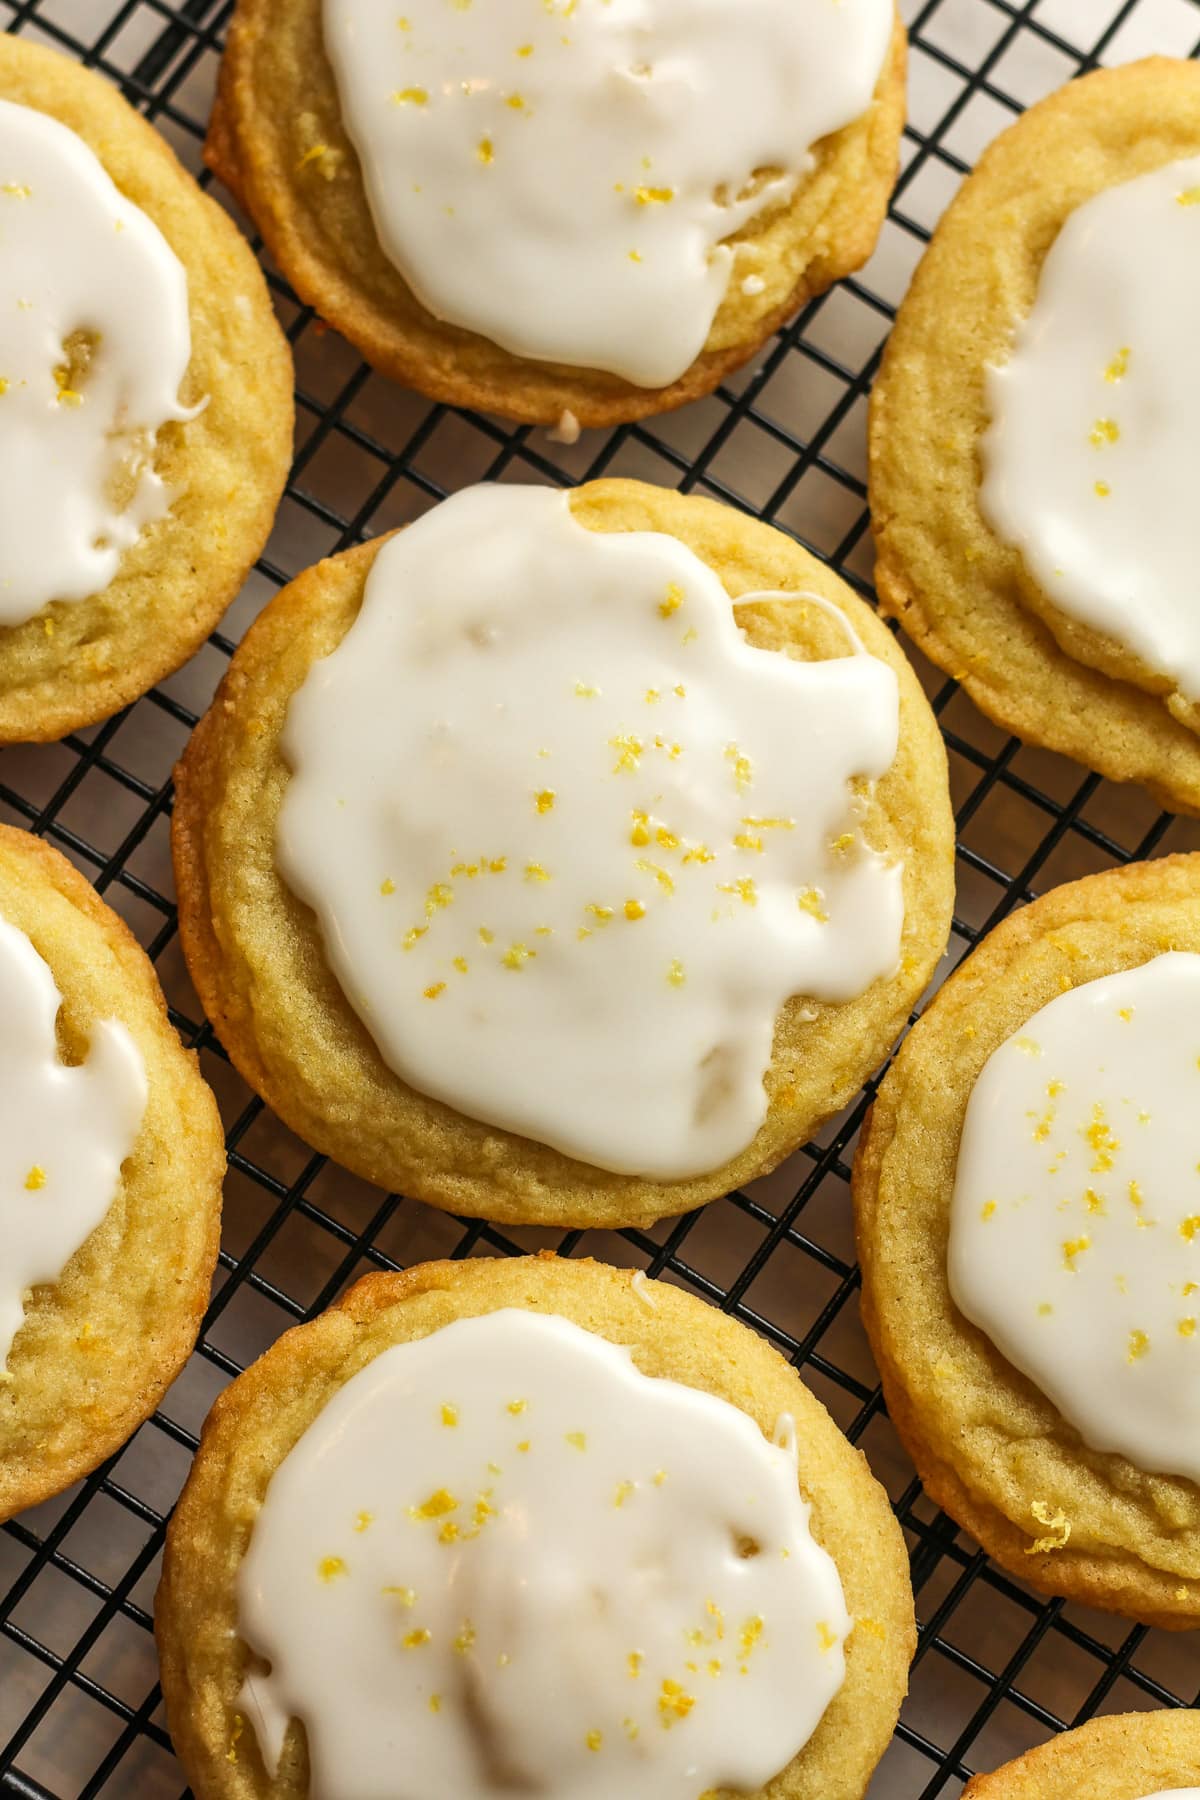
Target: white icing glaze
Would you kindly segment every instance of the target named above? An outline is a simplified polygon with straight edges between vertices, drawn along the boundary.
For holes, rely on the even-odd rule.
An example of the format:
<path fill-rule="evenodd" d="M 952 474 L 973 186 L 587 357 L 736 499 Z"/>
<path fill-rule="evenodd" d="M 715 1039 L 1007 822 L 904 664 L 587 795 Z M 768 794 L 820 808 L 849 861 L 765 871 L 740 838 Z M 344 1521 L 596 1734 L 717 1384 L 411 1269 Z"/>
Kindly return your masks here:
<path fill-rule="evenodd" d="M 892 0 L 527 0 L 516 6 L 407 0 L 398 19 L 396 0 L 324 0 L 324 30 L 347 131 L 357 149 L 380 245 L 430 312 L 523 356 L 613 371 L 644 387 L 678 379 L 702 349 L 734 266 L 735 252 L 721 243 L 752 219 L 786 202 L 813 164 L 812 145 L 866 112 L 881 72 L 894 23 Z"/>
<path fill-rule="evenodd" d="M 306 1725 L 313 1800 L 498 1800 L 515 1793 L 569 1800 L 690 1800 L 716 1786 L 755 1791 L 804 1747 L 844 1678 L 843 1640 L 851 1627 L 836 1566 L 811 1535 L 794 1453 L 770 1444 L 746 1414 L 706 1393 L 639 1373 L 628 1352 L 559 1318 L 508 1310 L 451 1324 L 426 1339 L 387 1350 L 342 1386 L 273 1475 L 238 1576 L 238 1633 L 271 1668 L 267 1676 L 249 1671 L 241 1700 L 274 1769 L 290 1717 Z"/>
<path fill-rule="evenodd" d="M 1039 586 L 1062 613 L 1115 640 L 1200 699 L 1200 579 L 1195 522 L 1195 444 L 1200 405 L 1200 334 L 1196 329 L 1196 296 L 1200 291 L 1200 157 L 1177 162 L 1098 194 L 1071 214 L 1045 260 L 1033 309 L 1018 329 L 1010 360 L 986 373 L 991 424 L 983 439 L 982 509 L 1001 538 L 1019 548 Z"/>
<path fill-rule="evenodd" d="M 282 876 L 317 912 L 331 966 L 389 1065 L 416 1087 L 474 1118 L 524 1134 L 602 1167 L 669 1179 L 716 1168 L 751 1141 L 767 1110 L 764 1083 L 778 1010 L 791 994 L 844 1003 L 897 965 L 903 909 L 901 872 L 862 845 L 847 781 L 884 774 L 896 754 L 899 690 L 892 670 L 863 651 L 839 613 L 852 654 L 809 664 L 746 643 L 719 579 L 676 539 L 658 533 L 595 534 L 576 523 L 562 492 L 494 485 L 468 490 L 438 507 L 379 551 L 358 618 L 334 654 L 315 665 L 291 704 L 281 743 L 293 773 L 280 814 L 276 855 Z"/>
<path fill-rule="evenodd" d="M 73 131 L 46 114 L 0 99 L 0 470 L 0 625 L 21 624 L 53 600 L 78 601 L 105 588 L 116 574 L 121 555 L 149 522 L 166 511 L 171 497 L 152 467 L 155 435 L 163 422 L 195 416 L 178 404 L 178 392 L 192 354 L 186 276 L 182 266 L 150 218 L 121 195 L 94 154 Z M 93 347 L 85 370 L 73 364 L 67 340 L 86 333 Z"/>
<path fill-rule="evenodd" d="M 1193 1125 L 1200 1102 L 1200 954 L 1166 953 L 1134 969 L 1082 985 L 1055 998 L 989 1058 L 968 1100 L 950 1217 L 949 1280 L 954 1301 L 1047 1396 L 1094 1449 L 1122 1454 L 1145 1470 L 1200 1479 L 1200 1145 Z"/>
<path fill-rule="evenodd" d="M 21 1324 L 29 1291 L 36 1285 L 55 1281 L 75 1252 L 102 1221 L 114 1197 L 123 1160 L 131 1153 L 146 1105 L 147 1089 L 143 1060 L 126 1028 L 114 1020 L 96 1024 L 86 1060 L 76 1068 L 60 1061 L 55 1022 L 62 1001 L 50 970 L 24 933 L 0 919 L 0 1247 L 0 1370 L 4 1369 L 15 1336 Z"/>

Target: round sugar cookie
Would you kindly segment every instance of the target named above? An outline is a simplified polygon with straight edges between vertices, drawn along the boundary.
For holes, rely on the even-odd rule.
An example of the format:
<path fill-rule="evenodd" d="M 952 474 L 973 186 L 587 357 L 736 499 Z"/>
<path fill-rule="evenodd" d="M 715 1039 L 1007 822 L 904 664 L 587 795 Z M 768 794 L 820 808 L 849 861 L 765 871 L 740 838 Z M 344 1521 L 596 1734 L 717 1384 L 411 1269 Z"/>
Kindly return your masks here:
<path fill-rule="evenodd" d="M 0 447 L 10 446 L 0 598 L 0 742 L 51 740 L 114 713 L 184 662 L 216 625 L 266 541 L 289 466 L 292 433 L 291 358 L 254 257 L 227 215 L 197 187 L 162 139 L 103 78 L 21 37 L 0 40 L 0 142 L 12 312 L 0 338 L 5 359 L 0 407 Z M 161 397 L 155 419 L 136 416 L 137 400 L 152 371 Z M 58 337 L 63 344 L 52 372 L 45 345 Z"/>
<path fill-rule="evenodd" d="M 445 16 L 421 1 L 409 17 L 372 3 L 322 8 L 321 0 L 240 0 L 229 31 L 206 153 L 210 165 L 243 202 L 296 291 L 383 372 L 436 399 L 532 422 L 604 426 L 676 407 L 707 393 L 755 352 L 803 303 L 861 265 L 873 251 L 895 180 L 905 108 L 906 33 L 884 0 L 858 0 L 840 16 L 792 22 L 786 12 L 763 22 L 782 37 L 779 56 L 755 74 L 742 67 L 759 34 L 719 47 L 730 22 L 711 6 L 700 22 L 658 5 L 646 54 L 678 72 L 676 93 L 665 111 L 638 112 L 634 89 L 653 85 L 650 64 L 604 69 L 566 94 L 567 63 L 590 32 L 626 34 L 622 17 L 554 6 L 502 30 L 483 11 L 454 21 L 459 44 L 445 41 L 454 68 L 423 62 L 421 48 Z M 664 228 L 675 192 L 670 129 L 692 133 L 690 155 L 729 203 L 766 187 L 766 198 L 730 214 L 728 276 L 715 287 L 707 243 L 696 236 L 666 264 L 644 232 Z M 372 200 L 329 54 L 328 31 L 334 23 L 357 62 L 357 78 L 376 109 L 370 129 L 385 134 L 430 126 L 467 96 L 464 136 L 430 149 L 421 137 L 388 143 Z M 838 65 L 815 72 L 825 45 L 841 44 L 843 35 L 879 51 L 861 110 L 836 113 L 798 179 L 779 182 L 782 142 L 801 116 L 823 117 L 842 80 Z M 634 379 L 606 370 L 646 356 L 651 336 L 670 330 L 702 287 L 711 319 L 670 367 L 647 365 Z M 735 139 L 722 88 L 746 80 L 755 99 L 729 115 L 754 131 L 767 109 L 779 138 L 755 146 L 744 173 L 711 151 Z M 515 184 L 509 241 L 490 237 L 498 216 L 490 201 L 467 222 L 468 211 L 526 142 L 540 147 Z M 590 305 L 608 267 L 625 282 L 645 280 L 649 303 L 633 290 L 613 360 L 587 365 L 607 354 L 621 295 Z M 402 262 L 384 252 L 377 213 L 399 198 L 429 206 L 410 219 Z M 608 221 L 613 257 L 581 279 L 615 194 L 629 216 Z M 450 230 L 441 257 L 425 245 L 413 285 L 412 228 L 425 232 L 431 219 Z M 563 297 L 578 278 L 580 311 L 594 312 L 589 336 L 562 330 Z M 429 292 L 461 265 L 471 275 L 448 296 Z M 686 59 L 704 51 L 710 34 L 719 40 L 696 75 Z M 829 12 L 823 0 L 801 0 L 800 11 Z M 592 204 L 598 209 L 594 231 L 580 224 Z M 779 78 L 786 65 L 801 93 Z M 439 181 L 469 184 L 441 194 Z M 791 30 L 819 35 L 790 43 Z"/>
<path fill-rule="evenodd" d="M 289 1723 L 256 1679 L 249 1703 L 242 1683 L 265 1672 L 240 1633 L 266 1631 L 285 1600 L 263 1558 L 290 1541 L 284 1463 L 308 1434 L 320 1461 L 322 1417 L 350 1382 L 369 1415 L 413 1418 L 386 1473 L 367 1440 L 345 1441 L 361 1510 L 348 1515 L 321 1494 L 296 1563 L 295 1590 L 303 1607 L 352 1598 L 359 1574 L 372 1630 L 380 1620 L 368 1569 L 397 1567 L 387 1584 L 405 1640 L 396 1673 L 365 1700 L 360 1736 L 399 1731 L 439 1755 L 442 1730 L 476 1741 L 478 1793 L 508 1791 L 488 1780 L 512 1756 L 512 1730 L 535 1767 L 545 1764 L 566 1715 L 562 1779 L 572 1793 L 603 1793 L 604 1768 L 628 1752 L 641 1718 L 650 1759 L 705 1733 L 705 1706 L 720 1702 L 749 1729 L 755 1682 L 727 1691 L 736 1661 L 755 1674 L 788 1627 L 768 1605 L 743 1622 L 733 1604 L 700 1606 L 701 1624 L 680 1638 L 680 1680 L 666 1678 L 667 1654 L 653 1634 L 680 1591 L 657 1583 L 637 1602 L 640 1650 L 607 1643 L 605 1617 L 625 1619 L 630 1597 L 620 1571 L 624 1531 L 640 1514 L 643 1550 L 658 1567 L 653 1507 L 667 1503 L 709 1575 L 710 1547 L 690 1502 L 706 1487 L 671 1428 L 642 1469 L 644 1404 L 703 1405 L 720 1434 L 732 1429 L 755 1459 L 794 1430 L 800 1492 L 812 1510 L 791 1557 L 816 1557 L 840 1582 L 846 1612 L 818 1640 L 830 1652 L 841 1636 L 844 1676 L 801 1749 L 754 1793 L 755 1800 L 860 1800 L 897 1717 L 915 1639 L 904 1544 L 881 1486 L 781 1356 L 743 1327 L 675 1288 L 591 1262 L 543 1257 L 433 1264 L 361 1280 L 325 1315 L 288 1333 L 218 1399 L 169 1531 L 155 1622 L 172 1739 L 202 1800 L 345 1790 L 346 1768 L 327 1769 L 323 1731 L 339 1732 L 338 1718 L 318 1719 L 315 1739 L 291 1725 L 273 1779 L 261 1748 Z M 519 1343 L 533 1325 L 562 1334 L 573 1358 L 584 1348 L 612 1362 L 611 1344 L 630 1354 L 629 1475 L 598 1502 L 614 1533 L 594 1565 L 608 1604 L 593 1615 L 573 1610 L 571 1562 L 527 1603 L 488 1579 L 476 1595 L 471 1571 L 498 1542 L 520 1563 L 521 1547 L 508 1533 L 519 1489 L 532 1481 L 536 1511 L 562 1481 L 608 1480 L 612 1416 L 591 1391 L 568 1441 L 560 1441 L 554 1358 L 522 1364 L 521 1392 L 501 1406 L 507 1350 L 461 1369 L 452 1394 L 441 1391 L 453 1343 L 482 1322 Z M 446 1666 L 431 1593 L 420 1594 L 401 1569 L 406 1533 L 425 1534 L 427 1587 L 439 1581 L 440 1558 L 453 1559 L 452 1594 L 479 1601 Z M 474 1526 L 463 1494 L 433 1488 L 446 1455 L 491 1454 L 498 1443 Z M 548 1656 L 558 1661 L 556 1719 L 542 1721 L 537 1707 L 507 1713 L 501 1681 L 522 1682 Z M 746 1576 L 786 1585 L 792 1570 L 775 1556 L 773 1515 L 760 1513 L 760 1540 L 738 1540 Z M 389 1353 L 411 1362 L 416 1351 L 436 1365 L 414 1386 L 376 1388 Z M 578 1664 L 554 1640 L 568 1617 L 591 1649 Z M 511 1651 L 489 1680 L 496 1598 Z M 607 1648 L 619 1649 L 616 1692 L 609 1696 L 599 1662 Z M 557 1522 L 536 1537 L 544 1558 L 556 1557 Z M 390 1503 L 429 1488 L 430 1498 L 404 1515 Z M 427 1400 L 433 1440 L 405 1409 Z M 712 1497 L 719 1519 L 730 1501 L 714 1469 Z M 794 1504 L 795 1478 L 785 1464 L 780 1486 Z M 679 1772 L 655 1793 L 689 1791 Z M 436 1665 L 446 1690 L 424 1699 Z M 785 1604 L 804 1605 L 809 1574 Z M 612 1730 L 611 1707 L 637 1714 Z M 389 1670 L 397 1653 L 390 1640 L 380 1647 Z M 562 1530 L 573 1530 L 570 1506 L 560 1509 Z M 770 1713 L 759 1730 L 788 1724 Z"/>
<path fill-rule="evenodd" d="M 873 393 L 870 427 L 870 491 L 880 602 L 998 725 L 1118 780 L 1138 781 L 1174 811 L 1200 812 L 1200 751 L 1196 705 L 1179 692 L 1177 676 L 1147 662 L 1144 585 L 1153 577 L 1172 606 L 1181 583 L 1159 569 L 1164 531 L 1186 565 L 1190 511 L 1170 499 L 1171 484 L 1184 478 L 1178 457 L 1157 485 L 1169 517 L 1145 531 L 1150 570 L 1139 567 L 1138 528 L 1119 510 L 1149 470 L 1163 439 L 1163 414 L 1200 379 L 1200 367 L 1162 366 L 1171 323 L 1157 314 L 1191 283 L 1170 274 L 1175 256 L 1196 256 L 1197 209 L 1184 201 L 1200 189 L 1200 65 L 1158 58 L 1086 75 L 1031 108 L 988 149 L 941 221 L 899 313 Z M 1031 314 L 1051 349 L 1020 334 Z M 1101 262 L 1116 254 L 1121 280 L 1107 278 Z"/>
<path fill-rule="evenodd" d="M 1192 1710 L 1171 1709 L 1101 1717 L 1052 1739 L 990 1774 L 977 1775 L 962 1792 L 971 1800 L 1071 1800 L 1083 1792 L 1092 1800 L 1189 1800 L 1200 1792 L 1200 1716 Z"/>
<path fill-rule="evenodd" d="M 251 630 L 179 767 L 173 834 L 183 949 L 206 1010 L 240 1071 L 300 1136 L 366 1178 L 453 1211 L 501 1220 L 595 1226 L 648 1221 L 703 1203 L 774 1167 L 851 1097 L 894 1040 L 944 949 L 952 905 L 953 837 L 943 748 L 929 706 L 893 637 L 832 573 L 792 541 L 719 505 L 620 480 L 575 490 L 480 488 L 456 497 L 389 542 L 367 544 L 310 569 L 272 602 Z M 715 713 L 689 713 L 736 663 L 740 688 Z M 867 775 L 867 736 L 895 734 Z"/>
<path fill-rule="evenodd" d="M 3 1071 L 0 1207 L 6 1251 L 0 1269 L 0 1520 L 63 1490 L 114 1452 L 151 1413 L 191 1352 L 207 1301 L 218 1250 L 224 1139 L 214 1098 L 179 1042 L 152 967 L 130 932 L 65 858 L 30 834 L 0 825 L 0 1067 Z"/>
<path fill-rule="evenodd" d="M 853 1186 L 863 1281 L 863 1311 L 893 1420 L 928 1492 L 1007 1570 L 1042 1590 L 1169 1628 L 1195 1626 L 1200 1613 L 1200 1468 L 1191 1454 L 1200 1383 L 1194 1369 L 1200 1181 L 1188 1124 L 1200 1063 L 1189 1000 L 1200 969 L 1200 857 L 1191 854 L 1113 870 L 1056 889 L 999 925 L 947 982 L 908 1038 L 883 1084 L 857 1151 Z"/>

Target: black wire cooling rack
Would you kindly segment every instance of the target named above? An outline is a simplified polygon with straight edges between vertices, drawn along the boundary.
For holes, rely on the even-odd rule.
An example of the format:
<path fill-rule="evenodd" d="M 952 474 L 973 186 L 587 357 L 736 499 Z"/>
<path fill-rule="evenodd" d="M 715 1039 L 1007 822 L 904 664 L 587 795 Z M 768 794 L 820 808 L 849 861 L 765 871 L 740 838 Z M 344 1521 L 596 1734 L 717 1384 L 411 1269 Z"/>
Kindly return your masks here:
<path fill-rule="evenodd" d="M 544 1246 L 637 1266 L 691 1289 L 767 1336 L 794 1362 L 888 1485 L 910 1545 L 921 1632 L 909 1702 L 871 1791 L 876 1800 L 928 1800 L 1096 1712 L 1185 1704 L 1200 1695 L 1200 1635 L 1172 1637 L 1036 1597 L 997 1569 L 925 1499 L 890 1429 L 859 1321 L 847 1182 L 854 1141 L 872 1089 L 773 1178 L 656 1230 L 582 1234 L 503 1230 L 442 1215 L 354 1180 L 294 1139 L 238 1080 L 198 1007 L 178 949 L 168 849 L 172 765 L 248 622 L 275 589 L 313 560 L 416 515 L 448 491 L 479 479 L 570 482 L 616 472 L 717 496 L 800 536 L 869 597 L 871 561 L 864 484 L 864 403 L 891 317 L 933 223 L 981 147 L 1027 103 L 1085 69 L 1153 50 L 1200 57 L 1199 0 L 909 0 L 913 84 L 902 174 L 878 253 L 866 270 L 811 306 L 721 393 L 670 417 L 556 446 L 541 432 L 426 403 L 377 377 L 267 269 L 299 370 L 297 458 L 272 542 L 222 629 L 179 675 L 100 728 L 48 745 L 0 753 L 0 814 L 62 847 L 122 914 L 156 961 L 181 1036 L 198 1050 L 228 1125 L 229 1169 L 220 1267 L 199 1347 L 154 1420 L 87 1482 L 0 1530 L 0 1793 L 34 1800 L 101 1795 L 177 1800 L 184 1786 L 165 1727 L 151 1637 L 151 1607 L 165 1522 L 214 1394 L 287 1326 L 318 1313 L 358 1274 L 436 1256 L 502 1255 Z M 959 905 L 947 968 L 1008 911 L 1062 880 L 1169 849 L 1200 847 L 1200 831 L 1058 758 L 1005 739 L 942 676 L 916 659 L 946 734 L 959 827 Z M 113 78 L 196 170 L 225 23 L 227 0 L 0 0 L 0 27 L 49 43 Z"/>

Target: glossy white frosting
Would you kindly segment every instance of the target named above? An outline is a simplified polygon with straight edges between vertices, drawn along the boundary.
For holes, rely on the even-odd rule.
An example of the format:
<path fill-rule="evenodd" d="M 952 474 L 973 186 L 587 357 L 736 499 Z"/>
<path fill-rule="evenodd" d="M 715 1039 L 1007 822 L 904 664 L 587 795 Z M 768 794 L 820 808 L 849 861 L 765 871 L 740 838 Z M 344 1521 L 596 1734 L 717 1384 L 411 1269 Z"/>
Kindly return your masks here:
<path fill-rule="evenodd" d="M 0 918 L 0 1373 L 4 1368 L 32 1287 L 56 1280 L 71 1257 L 103 1219 L 115 1195 L 122 1164 L 133 1148 L 147 1102 L 144 1061 L 126 1028 L 114 1020 L 96 1024 L 86 1060 L 77 1067 L 61 1062 L 56 1037 L 56 1019 L 62 1001 L 50 970 L 25 934 Z"/>
<path fill-rule="evenodd" d="M 1045 259 L 1033 308 L 1018 328 L 1010 360 L 987 372 L 987 399 L 992 421 L 982 440 L 984 513 L 1001 538 L 1019 548 L 1037 584 L 1062 613 L 1121 644 L 1195 700 L 1200 698 L 1200 551 L 1196 528 L 1196 432 L 1200 409 L 1200 335 L 1196 325 L 1200 275 L 1200 161 L 1199 157 L 1176 162 L 1100 193 L 1071 214 Z"/>
<path fill-rule="evenodd" d="M 347 131 L 357 150 L 380 245 L 427 308 L 438 318 L 480 333 L 520 356 L 613 371 L 642 386 L 662 386 L 678 378 L 701 351 L 734 268 L 735 253 L 721 241 L 789 197 L 813 164 L 812 145 L 866 112 L 880 75 L 894 23 L 893 0 L 540 0 L 500 7 L 460 0 L 324 0 L 324 32 Z"/>
<path fill-rule="evenodd" d="M 165 421 L 190 418 L 177 399 L 192 351 L 185 270 L 148 216 L 121 195 L 92 151 L 75 133 L 49 115 L 0 99 L 0 626 L 23 623 L 53 600 L 78 601 L 104 589 L 145 525 L 166 511 L 171 497 L 152 467 L 156 433 Z M 85 369 L 69 355 L 75 334 L 88 334 L 90 353 Z"/>
<path fill-rule="evenodd" d="M 1084 984 L 1052 1000 L 990 1056 L 968 1100 L 950 1216 L 949 1279 L 954 1301 L 1043 1392 L 1094 1449 L 1122 1454 L 1145 1470 L 1200 1480 L 1200 1142 L 1194 1125 L 1200 1108 L 1200 955 L 1169 952 L 1131 970 Z"/>
<path fill-rule="evenodd" d="M 293 773 L 278 820 L 277 859 L 283 877 L 317 912 L 332 970 L 390 1066 L 413 1086 L 474 1118 L 524 1134 L 598 1166 L 667 1180 L 716 1168 L 751 1142 L 767 1111 L 764 1084 L 778 1011 L 791 995 L 846 1002 L 897 966 L 903 911 L 901 871 L 862 845 L 851 778 L 882 776 L 896 755 L 899 691 L 891 668 L 865 653 L 839 613 L 848 654 L 809 664 L 748 645 L 718 577 L 676 539 L 659 533 L 593 533 L 577 523 L 562 492 L 493 485 L 467 490 L 436 508 L 378 552 L 358 617 L 334 653 L 314 666 L 290 706 L 281 746 Z"/>
<path fill-rule="evenodd" d="M 709 1394 L 639 1373 L 629 1353 L 563 1319 L 510 1310 L 453 1323 L 425 1339 L 386 1350 L 339 1389 L 273 1475 L 238 1576 L 238 1633 L 271 1671 L 248 1674 L 241 1702 L 272 1770 L 291 1717 L 306 1726 L 313 1800 L 498 1800 L 516 1794 L 566 1800 L 693 1800 L 715 1786 L 754 1791 L 800 1752 L 844 1679 L 843 1639 L 851 1628 L 835 1563 L 811 1536 L 794 1450 L 770 1443 L 747 1415 Z"/>

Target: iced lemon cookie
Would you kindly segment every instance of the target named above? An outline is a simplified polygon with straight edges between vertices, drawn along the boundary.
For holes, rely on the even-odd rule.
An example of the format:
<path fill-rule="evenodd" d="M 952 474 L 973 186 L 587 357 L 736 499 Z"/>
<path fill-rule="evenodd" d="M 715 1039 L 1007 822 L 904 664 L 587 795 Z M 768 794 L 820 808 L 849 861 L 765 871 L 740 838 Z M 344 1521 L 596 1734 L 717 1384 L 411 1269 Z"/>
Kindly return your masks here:
<path fill-rule="evenodd" d="M 899 314 L 872 400 L 871 499 L 880 599 L 936 662 L 959 679 L 983 711 L 1003 726 L 1117 779 L 1139 781 L 1175 810 L 1200 812 L 1200 642 L 1192 481 L 1194 423 L 1200 400 L 1200 353 L 1189 298 L 1200 281 L 1200 64 L 1157 59 L 1085 76 L 1032 109 L 989 148 L 937 230 Z"/>
<path fill-rule="evenodd" d="M 0 825 L 0 1332 L 0 1520 L 59 1491 L 110 1455 L 151 1412 L 192 1349 L 216 1260 L 225 1152 L 215 1101 L 177 1039 L 152 967 L 124 925 L 62 856 L 28 834 Z"/>
<path fill-rule="evenodd" d="M 904 1545 L 882 1488 L 781 1356 L 741 1326 L 675 1289 L 597 1264 L 544 1258 L 429 1265 L 360 1281 L 331 1312 L 286 1335 L 217 1401 L 169 1533 L 156 1625 L 172 1737 L 199 1797 L 425 1800 L 430 1792 L 486 1800 L 521 1791 L 574 1800 L 693 1800 L 730 1789 L 755 1800 L 859 1800 L 896 1720 L 915 1637 Z"/>
<path fill-rule="evenodd" d="M 1092 1800 L 1200 1800 L 1200 1715 L 1191 1710 L 1175 1709 L 1104 1717 L 1056 1737 L 991 1774 L 978 1776 L 963 1790 L 963 1800 L 1074 1800 L 1081 1794 Z"/>
<path fill-rule="evenodd" d="M 304 1138 L 365 1176 L 454 1210 L 514 1221 L 609 1224 L 679 1213 L 771 1168 L 845 1102 L 887 1051 L 944 947 L 952 898 L 952 835 L 943 751 L 929 708 L 892 637 L 831 573 L 789 540 L 720 506 L 627 482 L 601 482 L 576 492 L 497 486 L 466 490 L 400 534 L 318 565 L 277 598 L 254 626 L 179 768 L 174 837 L 184 951 L 210 1017 L 244 1076 Z"/>
<path fill-rule="evenodd" d="M 21 38 L 0 38 L 0 233 L 4 247 L 0 311 L 0 742 L 52 739 L 109 715 L 186 660 L 214 626 L 264 544 L 289 464 L 292 420 L 290 356 L 253 257 L 226 215 L 198 189 L 162 140 L 103 79 Z"/>
<path fill-rule="evenodd" d="M 908 1039 L 883 1085 L 859 1149 L 854 1179 L 866 1319 L 893 1418 L 930 1492 L 1002 1565 L 1045 1590 L 1171 1627 L 1200 1621 L 1200 1176 L 1195 1127 L 1200 1088 L 1200 856 L 1181 856 L 1110 872 L 1056 890 L 998 927 L 948 982 Z"/>
<path fill-rule="evenodd" d="M 390 0 L 240 0 L 231 26 L 207 151 L 210 164 L 243 199 L 297 292 L 351 339 L 378 368 L 436 398 L 547 423 L 569 411 L 584 427 L 639 417 L 703 395 L 752 354 L 802 302 L 861 264 L 874 247 L 895 178 L 904 107 L 905 37 L 891 0 L 654 0 L 640 7 L 597 0 L 550 0 L 502 10 L 417 0 L 401 14 Z"/>

